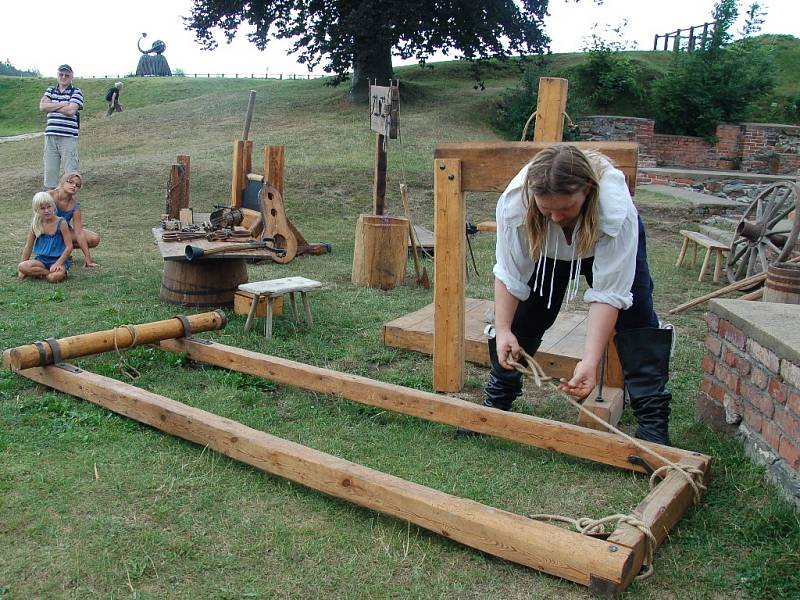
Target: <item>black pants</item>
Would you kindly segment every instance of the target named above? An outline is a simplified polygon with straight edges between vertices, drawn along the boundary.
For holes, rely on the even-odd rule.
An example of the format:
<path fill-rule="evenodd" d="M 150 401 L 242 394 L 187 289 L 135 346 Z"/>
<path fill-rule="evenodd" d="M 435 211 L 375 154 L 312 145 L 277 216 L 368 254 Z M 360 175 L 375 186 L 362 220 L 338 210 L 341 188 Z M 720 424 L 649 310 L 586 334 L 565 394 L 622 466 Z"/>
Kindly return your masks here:
<path fill-rule="evenodd" d="M 528 299 L 519 303 L 512 322 L 511 329 L 522 347 L 531 354 L 538 346 L 545 332 L 553 325 L 560 310 L 567 287 L 570 271 L 570 261 L 546 259 L 544 276 L 539 274 L 543 290 L 532 291 Z M 645 232 L 640 217 L 638 223 L 639 231 L 635 274 L 631 290 L 634 302 L 630 308 L 620 311 L 615 326 L 617 331 L 647 327 L 658 327 L 658 319 L 653 307 L 653 295 L 654 285 L 648 268 Z M 581 273 L 591 287 L 593 258 L 588 258 L 581 261 Z M 551 277 L 553 287 L 550 308 L 547 307 L 550 290 Z M 535 272 L 529 284 L 533 288 Z"/>

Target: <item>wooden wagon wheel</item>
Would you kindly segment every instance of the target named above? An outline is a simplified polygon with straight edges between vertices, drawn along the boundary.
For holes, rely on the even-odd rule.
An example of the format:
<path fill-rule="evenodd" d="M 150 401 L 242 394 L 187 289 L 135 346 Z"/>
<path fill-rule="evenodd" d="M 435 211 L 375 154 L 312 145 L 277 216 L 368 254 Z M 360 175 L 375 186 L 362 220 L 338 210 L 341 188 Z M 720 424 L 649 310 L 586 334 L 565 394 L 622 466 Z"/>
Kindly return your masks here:
<path fill-rule="evenodd" d="M 735 235 L 729 250 L 726 268 L 728 280 L 733 283 L 768 270 L 769 265 L 786 260 L 794 250 L 800 231 L 800 187 L 790 182 L 779 182 L 764 189 L 749 206 L 736 228 Z M 792 211 L 796 211 L 794 221 L 786 219 Z"/>

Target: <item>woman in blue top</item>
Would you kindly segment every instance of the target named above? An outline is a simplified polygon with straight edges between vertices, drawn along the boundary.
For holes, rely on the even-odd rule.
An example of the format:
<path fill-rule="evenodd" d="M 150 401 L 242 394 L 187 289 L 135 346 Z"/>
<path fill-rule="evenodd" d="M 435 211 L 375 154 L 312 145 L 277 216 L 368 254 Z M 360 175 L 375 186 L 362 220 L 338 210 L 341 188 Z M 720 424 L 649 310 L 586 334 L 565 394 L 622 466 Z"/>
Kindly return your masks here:
<path fill-rule="evenodd" d="M 616 344 L 631 405 L 639 423 L 635 437 L 669 445 L 668 424 L 671 394 L 666 388 L 673 331 L 661 325 L 653 309 L 653 283 L 648 269 L 644 229 L 631 199 L 623 173 L 600 153 L 584 152 L 572 145 L 557 145 L 543 150 L 512 180 L 498 202 L 495 277 L 495 325 L 490 332 L 489 349 L 492 366 L 486 388 L 485 405 L 508 411 L 522 390 L 522 377 L 508 365 L 508 356 L 518 357 L 522 348 L 532 356 L 539 347 L 544 332 L 553 325 L 564 300 L 568 302 L 577 296 L 580 277 L 585 277 L 589 285 L 583 300 L 589 304 L 587 333 L 583 356 L 569 379 L 562 379 L 560 389 L 581 399 L 595 388 L 597 371 L 609 336 L 616 329 Z"/>
<path fill-rule="evenodd" d="M 75 197 L 82 186 L 82 176 L 76 172 L 67 172 L 60 178 L 58 186 L 50 192 L 56 204 L 56 214 L 67 222 L 70 229 L 73 246 L 77 245 L 82 251 L 85 257 L 84 267 L 97 267 L 97 263 L 93 261 L 89 249 L 96 247 L 99 243 L 100 239 L 97 233 L 83 228 L 80 206 Z"/>
<path fill-rule="evenodd" d="M 18 275 L 21 281 L 28 277 L 44 278 L 51 283 L 57 283 L 64 280 L 71 265 L 69 258 L 73 248 L 71 235 L 66 220 L 56 216 L 56 209 L 54 200 L 48 192 L 38 192 L 33 199 L 33 219 L 22 254 L 22 261 L 18 266 Z"/>

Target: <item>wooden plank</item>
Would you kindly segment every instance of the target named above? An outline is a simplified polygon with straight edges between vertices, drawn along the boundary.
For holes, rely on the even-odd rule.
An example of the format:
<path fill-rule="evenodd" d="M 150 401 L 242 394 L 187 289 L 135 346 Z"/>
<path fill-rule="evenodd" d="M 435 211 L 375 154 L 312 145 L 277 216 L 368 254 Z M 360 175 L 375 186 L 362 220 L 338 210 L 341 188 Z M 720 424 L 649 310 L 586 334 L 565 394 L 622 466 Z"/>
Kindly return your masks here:
<path fill-rule="evenodd" d="M 181 337 L 184 333 L 183 323 L 177 318 L 120 327 L 113 329 L 66 337 L 56 340 L 62 360 L 115 350 L 120 350 L 134 346 L 153 343 L 168 338 Z M 36 345 L 32 344 L 6 349 L 3 353 L 3 366 L 14 371 L 40 365 L 42 357 L 45 364 L 52 364 L 54 360 L 52 348 L 49 343 L 43 343 L 41 358 Z M 186 317 L 191 333 L 222 329 L 228 323 L 224 311 L 211 311 Z"/>
<path fill-rule="evenodd" d="M 618 424 L 622 414 L 624 406 L 624 392 L 622 388 L 605 386 L 603 390 L 603 400 L 600 402 L 596 401 L 599 388 L 595 388 L 583 402 L 581 407 L 608 423 L 614 426 Z M 577 425 L 601 431 L 607 431 L 609 430 L 582 411 L 578 415 Z"/>
<path fill-rule="evenodd" d="M 568 79 L 541 76 L 539 80 L 534 135 L 533 140 L 539 142 L 561 142 L 563 138 L 564 118 L 566 109 L 568 90 Z"/>
<path fill-rule="evenodd" d="M 264 179 L 272 184 L 278 191 L 282 197 L 284 197 L 285 173 L 285 147 L 282 145 L 266 145 L 264 148 Z"/>
<path fill-rule="evenodd" d="M 244 167 L 245 153 L 245 144 L 244 140 L 236 140 L 233 146 L 233 154 L 231 174 L 231 194 L 230 201 L 232 207 L 242 207 L 243 191 L 246 183 Z"/>
<path fill-rule="evenodd" d="M 529 445 L 583 458 L 633 471 L 644 472 L 642 468 L 627 462 L 630 454 L 643 454 L 633 444 L 616 435 L 518 413 L 501 411 L 455 398 L 373 380 L 363 377 L 313 366 L 217 343 L 203 343 L 182 339 L 162 341 L 160 345 L 164 350 L 185 353 L 194 360 L 265 378 L 272 381 L 317 392 L 337 395 L 352 401 L 457 427 L 462 427 Z M 660 453 L 673 462 L 696 454 L 684 450 L 641 442 L 657 448 Z M 657 466 L 661 464 L 655 457 L 647 457 L 648 461 Z"/>
<path fill-rule="evenodd" d="M 179 242 L 164 242 L 162 238 L 162 231 L 160 227 L 155 227 L 151 229 L 161 256 L 165 260 L 185 260 L 185 249 L 187 245 L 197 246 L 205 250 L 208 250 L 231 246 L 230 242 L 213 242 L 205 239 L 201 239 Z M 201 260 L 221 260 L 233 258 L 248 258 L 253 259 L 270 258 L 270 260 L 275 254 L 262 248 L 263 249 L 250 249 L 228 252 L 217 254 L 213 254 Z"/>
<path fill-rule="evenodd" d="M 26 369 L 20 374 L 34 381 L 86 400 L 165 432 L 208 448 L 269 473 L 289 479 L 310 488 L 410 522 L 471 547 L 520 564 L 588 586 L 601 581 L 616 593 L 622 591 L 619 585 L 638 569 L 631 550 L 623 548 L 612 551 L 609 543 L 413 483 L 265 433 L 231 420 L 109 378 L 87 372 L 73 373 L 54 367 Z"/>
<path fill-rule="evenodd" d="M 435 159 L 459 159 L 461 163 L 461 185 L 462 191 L 502 192 L 517 173 L 526 164 L 543 148 L 554 145 L 554 143 L 538 142 L 470 142 L 439 144 L 435 147 L 434 154 Z M 634 142 L 574 142 L 576 146 L 583 149 L 597 150 L 608 156 L 625 175 L 631 194 L 635 189 L 638 154 L 638 144 Z"/>
<path fill-rule="evenodd" d="M 245 140 L 244 145 L 244 149 L 242 169 L 242 173 L 240 175 L 240 179 L 243 190 L 246 186 L 248 181 L 247 176 L 252 170 L 253 144 L 252 140 Z"/>
<path fill-rule="evenodd" d="M 464 342 L 465 320 L 464 294 L 465 276 L 465 235 L 466 209 L 461 186 L 461 162 L 457 159 L 436 159 L 434 163 L 434 226 L 436 251 L 435 256 L 434 294 L 433 386 L 437 391 L 454 392 L 462 389 L 464 380 Z"/>
<path fill-rule="evenodd" d="M 553 326 L 544 335 L 541 346 L 535 357 L 549 377 L 570 377 L 583 353 L 583 344 L 586 333 L 586 313 L 560 312 Z M 383 338 L 385 346 L 405 349 L 431 355 L 433 351 L 434 319 L 434 305 L 430 304 L 418 310 L 384 324 Z M 483 366 L 490 366 L 487 343 L 487 337 L 484 333 L 485 326 L 484 315 L 493 305 L 493 301 L 465 298 L 465 360 Z M 622 388 L 622 375 L 615 345 L 610 341 L 606 377 L 606 385 Z"/>

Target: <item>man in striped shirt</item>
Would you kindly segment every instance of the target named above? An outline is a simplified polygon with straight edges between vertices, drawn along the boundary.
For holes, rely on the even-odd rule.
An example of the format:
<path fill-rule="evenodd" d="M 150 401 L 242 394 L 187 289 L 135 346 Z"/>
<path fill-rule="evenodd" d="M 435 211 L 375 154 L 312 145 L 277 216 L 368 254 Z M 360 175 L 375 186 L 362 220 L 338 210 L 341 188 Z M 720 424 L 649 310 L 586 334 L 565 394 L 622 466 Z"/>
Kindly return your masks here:
<path fill-rule="evenodd" d="M 39 104 L 40 111 L 45 112 L 47 117 L 44 152 L 44 189 L 51 189 L 56 187 L 62 164 L 65 172 L 79 171 L 78 140 L 80 120 L 77 112 L 83 108 L 83 97 L 80 88 L 72 86 L 73 70 L 69 65 L 63 64 L 58 69 L 58 85 L 48 87 Z"/>

